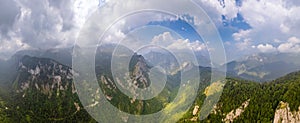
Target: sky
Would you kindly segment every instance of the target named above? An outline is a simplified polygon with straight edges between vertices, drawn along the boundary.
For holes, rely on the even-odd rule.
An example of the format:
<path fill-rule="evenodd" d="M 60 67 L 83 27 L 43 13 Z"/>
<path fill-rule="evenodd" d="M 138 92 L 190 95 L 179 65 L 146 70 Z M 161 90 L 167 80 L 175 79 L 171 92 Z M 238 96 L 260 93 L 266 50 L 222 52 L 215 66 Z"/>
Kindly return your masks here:
<path fill-rule="evenodd" d="M 173 0 L 172 3 L 167 3 L 160 0 L 152 0 L 146 1 L 140 0 L 134 1 L 106 0 L 70 0 L 66 1 L 54 0 L 0 0 L 0 59 L 7 59 L 17 51 L 28 49 L 42 49 L 71 47 L 74 43 L 81 29 L 85 22 L 95 10 L 103 11 L 103 19 L 108 20 L 121 11 L 128 8 L 135 8 L 140 6 L 155 7 L 162 5 L 159 7 L 170 7 L 175 11 L 178 6 L 185 6 L 184 0 Z M 226 52 L 227 60 L 237 59 L 245 55 L 256 53 L 300 53 L 300 1 L 298 0 L 194 0 L 208 15 L 215 25 L 222 39 Z M 206 50 L 214 50 L 204 47 L 207 45 L 203 41 L 200 34 L 197 33 L 193 27 L 201 22 L 198 18 L 188 14 L 197 10 L 190 10 L 187 8 L 186 13 L 175 19 L 166 19 L 167 17 L 158 17 L 150 19 L 146 17 L 131 20 L 127 20 L 114 31 L 115 35 L 106 37 L 107 42 L 118 40 L 118 38 L 125 38 L 127 29 L 120 26 L 132 25 L 138 23 L 142 23 L 146 25 L 160 25 L 171 29 L 180 34 L 185 40 L 179 40 L 173 37 L 167 32 L 163 32 L 151 38 L 151 40 L 164 39 L 173 40 L 173 47 L 179 46 L 183 44 L 191 46 L 197 51 Z M 145 20 L 151 20 L 149 23 Z"/>

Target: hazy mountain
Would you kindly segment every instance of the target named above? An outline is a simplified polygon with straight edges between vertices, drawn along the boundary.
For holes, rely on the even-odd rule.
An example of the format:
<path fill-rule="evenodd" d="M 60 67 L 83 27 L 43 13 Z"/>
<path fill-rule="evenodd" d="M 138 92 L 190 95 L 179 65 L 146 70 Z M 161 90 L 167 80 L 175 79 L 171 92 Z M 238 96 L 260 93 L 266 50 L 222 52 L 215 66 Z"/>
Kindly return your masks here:
<path fill-rule="evenodd" d="M 273 80 L 277 78 L 285 75 L 292 72 L 300 70 L 300 55 L 296 54 L 273 53 L 268 53 L 270 54 L 256 54 L 248 56 L 245 57 L 239 60 L 230 62 L 227 65 L 226 63 L 227 67 L 228 75 L 239 77 L 244 79 L 258 81 L 260 82 Z"/>
<path fill-rule="evenodd" d="M 142 55 L 132 52 L 133 56 L 119 55 L 113 57 L 118 58 L 130 57 L 129 65 L 125 66 L 119 66 L 118 68 L 128 67 L 128 72 L 123 74 L 127 76 L 120 75 L 120 79 L 116 79 L 112 76 L 111 65 L 111 60 L 113 56 L 113 44 L 109 47 L 98 48 L 96 56 L 96 66 L 95 70 L 99 84 L 107 99 L 113 105 L 119 109 L 126 112 L 137 115 L 150 114 L 161 110 L 166 107 L 170 108 L 170 103 L 175 97 L 180 85 L 180 74 L 190 74 L 189 79 L 193 79 L 193 74 L 188 71 L 199 68 L 201 78 L 199 87 L 197 97 L 189 111 L 184 114 L 179 122 L 200 122 L 197 117 L 205 99 L 209 97 L 213 96 L 221 90 L 223 86 L 216 82 L 211 85 L 210 80 L 211 70 L 218 71 L 209 67 L 202 67 L 187 63 L 183 65 L 176 64 L 170 55 L 158 52 L 150 52 L 147 54 Z M 7 61 L 1 61 L 1 82 L 7 85 L 0 85 L 0 120 L 10 122 L 95 122 L 84 109 L 79 100 L 72 79 L 74 72 L 72 68 L 53 59 L 27 56 L 25 52 L 17 54 Z M 300 113 L 297 109 L 300 105 L 299 88 L 300 72 L 296 72 L 272 81 L 260 84 L 260 83 L 248 81 L 240 79 L 228 78 L 221 97 L 218 103 L 208 117 L 201 122 L 240 122 L 244 121 L 255 122 L 270 122 L 282 120 L 287 121 L 297 121 Z M 229 71 L 233 72 L 237 77 L 249 79 L 267 80 L 269 77 L 280 76 L 286 72 L 296 70 L 297 62 L 297 55 L 279 54 L 260 54 L 247 57 L 239 61 L 229 63 Z M 170 72 L 158 71 L 157 73 L 167 76 L 166 81 L 166 86 L 158 96 L 149 100 L 140 100 L 141 95 L 134 88 L 146 88 L 154 81 L 149 79 L 154 74 L 152 70 L 155 65 L 159 65 L 170 70 Z M 266 75 L 261 78 L 256 78 L 246 71 L 265 72 L 270 70 L 270 74 Z M 136 97 L 130 98 L 117 87 L 117 83 L 128 90 Z M 243 68 L 246 73 L 238 74 Z M 245 66 L 240 69 L 234 69 L 238 66 Z M 150 89 L 149 93 L 154 93 L 156 92 Z M 11 79 L 4 79 L 10 76 Z M 279 72 L 279 67 L 283 73 Z M 185 95 L 189 96 L 191 94 L 187 93 Z M 288 67 L 291 65 L 295 67 Z M 218 74 L 222 72 L 215 72 Z"/>
<path fill-rule="evenodd" d="M 94 120 L 92 119 L 83 108 L 77 96 L 76 90 L 72 81 L 73 72 L 71 68 L 52 59 L 33 57 L 26 55 L 19 59 L 16 71 L 16 77 L 10 84 L 10 88 L 6 89 L 11 94 L 3 99 L 5 103 L 3 105 L 4 114 L 8 114 L 8 120 L 15 122 L 29 122 L 33 121 L 44 122 L 49 122 L 92 121 Z M 176 73 L 172 74 L 161 73 L 161 75 L 165 74 L 167 75 L 166 82 L 166 86 L 157 97 L 147 100 L 142 100 L 138 99 L 141 95 L 136 95 L 135 88 L 147 88 L 155 79 L 150 81 L 149 79 L 152 74 L 150 70 L 153 66 L 149 65 L 150 62 L 145 59 L 142 55 L 134 54 L 131 58 L 129 66 L 128 77 L 120 78 L 120 81 L 116 81 L 111 77 L 112 72 L 108 70 L 111 67 L 103 66 L 103 62 L 95 68 L 99 82 L 101 88 L 109 101 L 118 108 L 123 111 L 134 114 L 147 114 L 159 111 L 167 106 L 174 98 L 179 87 L 180 81 L 180 71 L 185 69 L 187 71 L 189 69 L 178 66 Z M 130 98 L 124 94 L 117 88 L 116 83 L 126 85 L 124 87 L 129 89 L 137 97 Z M 206 85 L 207 87 L 209 80 L 209 68 L 202 68 L 203 70 L 202 76 L 207 76 L 208 79 L 202 78 L 203 82 L 202 86 Z M 104 55 L 100 53 L 100 56 L 107 56 L 101 61 L 110 61 L 110 55 L 108 54 Z M 156 93 L 156 90 L 149 90 L 149 93 Z M 198 69 L 197 65 L 190 69 Z M 154 86 L 159 86 L 162 84 L 157 84 Z M 107 71 L 102 71 L 104 69 Z"/>
<path fill-rule="evenodd" d="M 14 80 L 15 79 L 18 67 L 18 61 L 12 58 L 13 59 L 5 60 L 0 60 L 0 85 L 4 86 L 8 86 L 10 82 Z"/>
<path fill-rule="evenodd" d="M 21 59 L 22 57 L 27 55 L 28 56 L 34 57 L 45 58 L 53 59 L 61 63 L 62 64 L 66 65 L 70 67 L 71 67 L 72 63 L 72 57 L 73 47 L 69 47 L 71 48 L 54 48 L 46 50 L 23 50 L 19 51 L 12 56 L 12 58 L 17 59 Z"/>
<path fill-rule="evenodd" d="M 177 79 L 179 75 L 169 75 L 171 74 L 155 71 L 157 72 L 150 72 L 154 65 L 164 65 L 160 62 L 164 61 L 154 63 L 152 58 L 146 60 L 145 57 L 137 53 L 130 51 L 126 54 L 113 54 L 112 51 L 113 45 L 111 45 L 110 48 L 98 48 L 98 51 L 96 55 L 96 66 L 95 70 L 101 87 L 105 94 L 107 99 L 115 106 L 121 110 L 133 114 L 148 114 L 153 113 L 159 111 L 165 107 L 168 103 L 174 99 L 174 93 L 178 92 L 178 87 L 180 83 L 180 79 Z M 111 64 L 112 57 L 114 57 L 116 61 L 120 61 L 120 59 L 130 59 L 129 64 L 118 65 L 118 67 L 116 72 L 124 70 L 127 66 L 129 71 L 122 72 L 112 77 Z M 141 100 L 138 98 L 148 97 L 148 95 L 155 94 L 161 90 L 154 90 L 161 87 L 156 87 L 161 85 L 159 81 L 163 82 L 163 79 L 159 80 L 157 79 L 160 77 L 154 78 L 150 81 L 150 76 L 156 75 L 159 74 L 158 76 L 167 76 L 166 80 L 166 88 L 163 88 L 162 92 L 157 95 L 159 96 L 145 100 Z M 128 96 L 121 92 L 121 90 L 117 88 L 117 83 L 123 88 L 129 91 L 127 92 L 134 96 L 130 98 Z M 139 91 L 136 91 L 137 88 L 144 89 L 148 92 L 146 95 L 140 94 Z M 152 82 L 154 89 L 147 89 Z M 167 64 L 162 67 L 169 67 Z M 151 59 L 153 61 L 147 61 Z"/>

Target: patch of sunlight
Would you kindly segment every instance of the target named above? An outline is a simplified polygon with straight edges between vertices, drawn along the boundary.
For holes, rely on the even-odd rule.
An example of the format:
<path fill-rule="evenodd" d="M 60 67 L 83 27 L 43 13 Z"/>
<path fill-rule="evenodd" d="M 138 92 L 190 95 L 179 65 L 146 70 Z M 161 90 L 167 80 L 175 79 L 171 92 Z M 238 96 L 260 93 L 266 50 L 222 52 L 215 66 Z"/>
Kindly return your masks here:
<path fill-rule="evenodd" d="M 206 96 L 210 96 L 218 92 L 219 92 L 223 89 L 224 85 L 225 84 L 219 81 L 213 83 L 205 89 L 204 93 Z"/>

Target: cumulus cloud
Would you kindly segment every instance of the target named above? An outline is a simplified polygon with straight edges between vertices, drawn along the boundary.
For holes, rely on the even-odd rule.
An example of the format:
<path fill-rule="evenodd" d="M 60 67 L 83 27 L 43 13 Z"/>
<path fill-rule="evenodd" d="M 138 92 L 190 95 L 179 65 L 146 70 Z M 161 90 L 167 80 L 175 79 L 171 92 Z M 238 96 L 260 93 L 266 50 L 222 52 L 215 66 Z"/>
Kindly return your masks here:
<path fill-rule="evenodd" d="M 10 29 L 13 25 L 15 20 L 16 19 L 18 14 L 19 14 L 20 10 L 16 4 L 16 2 L 12 0 L 2 0 L 0 6 L 0 34 L 1 36 L 5 36 L 6 38 L 6 35 Z"/>
<path fill-rule="evenodd" d="M 200 42 L 201 41 L 192 41 L 192 42 L 188 39 L 177 39 L 172 36 L 170 32 L 165 32 L 161 34 L 153 37 L 151 44 L 158 44 L 156 45 L 162 46 L 168 49 L 183 50 L 192 50 L 197 52 L 198 51 L 205 51 L 207 47 L 206 46 L 205 44 Z"/>
<path fill-rule="evenodd" d="M 247 38 L 249 35 L 251 31 L 249 30 L 242 30 L 240 31 L 238 32 L 240 33 L 235 33 L 232 35 L 235 40 L 238 41 L 244 40 L 247 39 Z"/>
<path fill-rule="evenodd" d="M 16 49 L 17 49 L 21 50 L 30 48 L 30 46 L 26 44 L 25 44 L 18 38 L 13 37 L 11 38 L 9 39 L 11 40 L 5 39 L 5 38 L 1 40 L 0 51 L 1 51 L 0 55 L 0 59 L 8 59 L 13 51 L 14 53 Z"/>
<path fill-rule="evenodd" d="M 248 47 L 252 44 L 252 40 L 248 38 L 246 39 L 242 40 L 244 41 L 236 42 L 235 45 L 236 46 L 238 50 L 242 51 L 249 50 L 250 47 Z"/>
<path fill-rule="evenodd" d="M 155 38 L 153 38 L 151 43 L 154 44 L 159 44 L 163 46 L 167 46 L 165 47 L 172 45 L 170 44 L 174 43 L 174 39 L 175 40 L 172 36 L 170 32 L 163 32 L 165 33 L 155 36 L 153 37 Z"/>
<path fill-rule="evenodd" d="M 118 26 L 114 25 L 113 29 L 108 31 L 110 34 L 103 38 L 107 41 L 111 39 L 113 41 L 116 34 L 112 33 L 120 32 L 125 33 L 139 26 L 143 26 L 151 22 L 156 21 L 169 21 L 179 19 L 179 18 L 188 21 L 188 23 L 206 26 L 206 22 L 201 22 L 205 19 L 195 19 L 195 15 L 200 13 L 194 10 L 199 9 L 196 5 L 189 1 L 175 0 L 167 0 L 163 1 L 159 0 L 143 1 L 124 1 L 120 2 L 119 0 L 110 0 L 103 6 L 102 6 L 98 14 L 100 16 L 94 18 L 95 22 L 90 21 L 91 25 L 98 28 L 98 30 L 106 30 L 111 24 L 117 20 L 124 22 Z M 92 35 L 93 32 L 98 31 L 97 30 L 87 30 L 86 33 L 91 35 L 90 37 L 97 37 Z M 183 17 L 184 14 L 192 17 L 193 19 L 192 21 Z M 162 12 L 158 11 L 163 11 L 170 12 L 176 15 L 172 15 Z M 202 33 L 209 33 L 213 31 L 206 30 Z M 150 12 L 148 9 L 155 10 Z M 170 2 L 172 2 L 172 6 L 170 6 Z M 138 15 L 134 17 L 130 15 Z M 139 9 L 139 12 L 135 11 Z M 119 17 L 123 15 L 125 17 Z M 92 40 L 97 40 L 96 38 Z M 142 9 L 142 13 L 140 13 L 141 11 Z M 125 14 L 131 14 L 129 15 Z"/>
<path fill-rule="evenodd" d="M 73 16 L 74 14 L 72 8 L 72 3 L 69 1 L 60 1 L 48 0 L 44 1 L 38 0 L 23 0 L 18 2 L 18 4 L 21 8 L 21 15 L 15 24 L 15 28 L 17 35 L 21 37 L 23 42 L 35 48 L 50 48 L 65 44 L 75 40 L 75 37 L 72 37 L 72 35 L 75 35 L 72 29 L 74 25 Z"/>
<path fill-rule="evenodd" d="M 80 27 L 84 22 L 88 15 L 92 7 L 97 7 L 99 3 L 99 0 L 91 0 L 85 1 L 81 0 L 77 1 L 43 0 L 2 0 L 0 6 L 1 11 L 0 12 L 0 40 L 0 57 L 4 56 L 8 57 L 18 50 L 33 48 L 45 49 L 59 47 L 68 47 L 73 45 Z M 93 3 L 93 5 L 85 4 L 87 3 Z"/>
<path fill-rule="evenodd" d="M 78 0 L 74 1 L 38 0 L 2 0 L 0 6 L 0 35 L 1 43 L 0 54 L 11 52 L 12 53 L 16 50 L 27 48 L 43 48 L 62 47 L 69 46 L 73 44 L 80 29 L 90 15 L 98 6 L 102 6 L 99 13 L 102 17 L 99 17 L 103 22 L 92 25 L 96 28 L 108 28 L 103 26 L 111 24 L 122 12 L 130 12 L 136 9 L 143 8 L 156 9 L 163 8 L 182 15 L 191 15 L 194 20 L 186 20 L 195 25 L 205 25 L 206 22 L 193 15 L 197 12 L 189 7 L 182 7 L 179 11 L 177 6 L 188 6 L 187 2 L 182 0 L 175 0 L 171 3 L 175 5 L 171 7 L 169 1 L 154 0 L 148 1 L 128 1 L 110 0 L 106 2 L 110 4 L 103 5 L 100 0 Z M 240 30 L 232 35 L 234 41 L 230 47 L 235 46 L 233 49 L 243 50 L 250 53 L 251 46 L 260 47 L 261 51 L 268 51 L 272 49 L 270 45 L 277 46 L 278 51 L 287 52 L 293 50 L 297 53 L 298 43 L 294 43 L 287 41 L 291 37 L 300 37 L 300 16 L 296 16 L 300 11 L 300 3 L 295 0 L 244 0 L 238 7 L 236 1 L 232 0 L 200 0 L 195 2 L 199 4 L 210 16 L 217 26 L 222 26 L 222 14 L 228 19 L 234 19 L 238 13 L 243 16 L 245 22 L 251 26 L 251 29 L 245 30 Z M 146 14 L 124 20 L 124 22 L 112 29 L 104 40 L 108 42 L 115 41 L 125 37 L 126 31 L 130 31 L 134 26 L 146 24 L 151 20 L 156 21 L 166 20 L 171 18 L 158 12 L 155 16 L 150 16 Z M 175 42 L 172 47 L 180 47 L 180 44 L 188 44 L 195 49 L 201 50 L 205 45 L 196 42 L 192 42 L 185 40 Z M 211 32 L 208 28 L 202 33 Z M 268 47 L 269 50 L 263 50 Z"/>
<path fill-rule="evenodd" d="M 247 37 L 250 35 L 251 31 L 249 30 L 242 30 L 238 33 L 235 33 L 232 35 L 234 39 L 236 42 L 235 41 L 235 46 L 241 51 L 245 51 L 249 49 L 252 44 L 252 42 L 253 42 L 251 38 Z"/>
<path fill-rule="evenodd" d="M 200 0 L 205 9 L 217 24 L 221 21 L 221 16 L 224 15 L 228 19 L 234 19 L 236 14 L 238 13 L 243 16 L 244 21 L 252 27 L 246 30 L 241 29 L 237 32 L 232 34 L 233 39 L 237 42 L 234 42 L 237 49 L 243 50 L 245 52 L 249 52 L 249 48 L 250 50 L 253 45 L 255 46 L 254 50 L 260 46 L 261 51 L 266 51 L 265 47 L 269 50 L 274 51 L 277 47 L 282 41 L 288 41 L 282 44 L 278 48 L 279 51 L 286 52 L 297 52 L 297 45 L 291 46 L 293 43 L 289 42 L 289 38 L 294 36 L 299 37 L 300 35 L 300 17 L 296 15 L 300 13 L 300 2 L 296 0 L 243 0 L 239 6 L 234 5 L 238 1 L 229 1 L 225 0 L 220 2 L 218 1 Z"/>
<path fill-rule="evenodd" d="M 243 4 L 239 9 L 245 20 L 252 28 L 246 31 L 248 35 L 245 35 L 245 31 L 241 30 L 233 35 L 233 37 L 240 36 L 246 38 L 251 39 L 253 44 L 258 44 L 262 42 L 269 43 L 277 43 L 273 40 L 286 40 L 290 37 L 294 35 L 299 35 L 300 20 L 299 16 L 296 16 L 296 13 L 300 13 L 300 7 L 295 5 L 291 6 L 287 6 L 288 1 L 270 0 L 261 0 L 259 1 L 248 0 L 244 1 L 243 0 Z M 242 38 L 234 38 L 239 41 L 244 41 L 242 40 L 238 40 Z"/>
<path fill-rule="evenodd" d="M 4 15 L 8 20 L 0 20 L 1 39 L 5 38 L 5 42 L 9 42 L 10 47 L 14 47 L 12 51 L 19 50 L 23 48 L 37 48 L 46 49 L 56 47 L 64 47 L 72 45 L 75 41 L 76 37 L 86 20 L 97 7 L 101 5 L 101 10 L 97 14 L 102 15 L 97 19 L 103 21 L 100 23 L 91 23 L 95 25 L 87 25 L 96 28 L 106 28 L 108 27 L 103 25 L 108 25 L 117 20 L 122 12 L 132 12 L 137 9 L 145 8 L 157 10 L 162 8 L 178 14 L 175 18 L 176 19 L 181 15 L 189 15 L 193 16 L 198 13 L 194 10 L 199 8 L 190 2 L 179 0 L 173 0 L 172 3 L 176 6 L 169 6 L 170 1 L 153 0 L 151 1 L 128 1 L 110 0 L 104 5 L 102 0 L 85 0 L 67 1 L 45 0 L 42 1 L 38 0 L 14 0 L 16 2 L 5 0 L 11 8 L 6 11 L 2 11 Z M 124 38 L 126 31 L 129 31 L 137 26 L 149 23 L 149 21 L 160 21 L 174 18 L 158 12 L 154 12 L 150 13 L 145 13 L 138 16 L 122 20 L 124 22 L 119 25 L 115 25 L 115 28 L 110 30 L 104 39 L 108 42 L 115 41 L 121 38 Z M 194 20 L 188 22 L 198 25 L 206 25 L 207 22 L 195 17 Z M 19 45 L 12 40 L 17 39 L 22 43 Z M 206 30 L 201 33 L 210 33 L 210 30 Z M 190 46 L 196 46 L 199 44 L 196 43 Z M 230 13 L 228 8 L 226 13 Z M 4 40 L 0 44 L 4 45 Z M 200 46 L 196 48 L 200 51 Z M 11 13 L 10 16 L 5 14 Z M 88 30 L 92 32 L 96 30 Z M 90 37 L 96 37 L 91 35 Z M 3 47 L 2 50 L 6 50 Z M 0 52 L 4 54 L 4 51 Z M 155 14 L 155 16 L 150 16 Z"/>
<path fill-rule="evenodd" d="M 264 53 L 273 52 L 277 51 L 277 50 L 273 45 L 269 44 L 267 44 L 263 45 L 265 44 L 259 44 L 257 47 L 257 49 Z"/>
<path fill-rule="evenodd" d="M 198 2 L 205 10 L 209 15 L 211 17 L 217 21 L 217 22 L 221 22 L 221 16 L 219 15 L 224 15 L 229 18 L 234 18 L 236 17 L 238 12 L 239 12 L 239 8 L 237 7 L 236 6 L 236 1 L 232 0 L 199 0 L 199 2 Z"/>
<path fill-rule="evenodd" d="M 278 46 L 278 50 L 281 52 L 286 53 L 300 53 L 300 39 L 299 39 L 295 37 L 290 37 L 292 38 L 289 38 L 287 42 L 283 43 Z"/>
<path fill-rule="evenodd" d="M 284 41 L 284 42 L 280 44 L 276 47 L 274 45 L 270 44 L 266 43 L 268 44 L 260 44 L 256 46 L 252 46 L 252 48 L 257 49 L 261 52 L 265 53 L 272 52 L 278 52 L 276 51 L 283 53 L 300 53 L 300 39 L 296 37 L 291 37 L 286 41 Z"/>

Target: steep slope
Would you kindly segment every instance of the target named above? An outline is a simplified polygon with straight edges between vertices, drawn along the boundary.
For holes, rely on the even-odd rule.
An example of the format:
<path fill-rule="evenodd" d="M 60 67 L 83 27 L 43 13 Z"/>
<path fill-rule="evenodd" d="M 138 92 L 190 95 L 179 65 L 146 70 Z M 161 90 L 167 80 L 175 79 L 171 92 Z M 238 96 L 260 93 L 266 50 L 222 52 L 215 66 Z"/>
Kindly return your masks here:
<path fill-rule="evenodd" d="M 18 67 L 16 66 L 18 66 L 18 62 L 17 61 L 13 59 L 8 59 L 10 60 L 6 60 L 4 61 L 0 60 L 0 86 L 3 86 L 1 87 L 7 88 L 8 87 L 10 82 L 14 80 L 16 76 Z"/>
<path fill-rule="evenodd" d="M 137 99 L 138 95 L 139 97 L 144 96 L 136 92 L 136 88 L 144 89 L 148 87 L 151 83 L 149 76 L 151 67 L 142 55 L 134 54 L 131 59 L 129 65 L 129 70 L 127 74 L 125 74 L 129 76 L 123 78 L 113 79 L 111 71 L 107 71 L 110 66 L 100 65 L 96 67 L 96 72 L 98 79 L 100 83 L 100 86 L 106 97 L 113 105 L 117 107 L 121 110 L 133 114 L 147 114 L 154 113 L 160 111 L 164 107 L 165 107 L 167 103 L 173 100 L 173 95 L 178 89 L 178 84 L 171 85 L 169 81 L 173 80 L 173 83 L 179 83 L 180 80 L 176 79 L 177 76 L 168 76 L 167 80 L 167 87 L 163 89 L 161 93 L 157 97 L 147 100 L 141 100 Z M 116 84 L 119 84 L 123 88 L 130 91 L 134 96 L 133 98 L 130 98 L 118 89 Z M 149 94 L 154 93 L 151 91 L 149 91 Z M 111 59 L 108 56 L 106 60 Z M 106 54 L 102 54 L 102 56 Z"/>
<path fill-rule="evenodd" d="M 72 76 L 73 72 L 72 69 L 57 62 L 53 60 L 44 58 L 38 58 L 34 57 L 24 56 L 19 63 L 19 70 L 17 76 L 15 80 L 12 84 L 13 89 L 11 93 L 11 98 L 8 100 L 9 104 L 7 112 L 12 117 L 12 121 L 17 122 L 65 122 L 78 121 L 76 122 L 85 121 L 93 121 L 93 120 L 82 107 L 76 93 L 76 91 L 72 82 Z"/>
<path fill-rule="evenodd" d="M 13 91 L 9 94 L 1 85 L 0 92 L 0 120 L 16 122 L 95 122 L 83 108 L 77 96 L 76 91 L 72 82 L 72 77 L 74 73 L 70 67 L 63 65 L 52 59 L 24 56 L 19 61 L 17 67 L 16 76 L 13 82 L 11 83 Z M 264 83 L 260 83 L 238 79 L 228 78 L 221 97 L 214 109 L 208 117 L 202 121 L 198 119 L 200 109 L 205 98 L 220 92 L 224 85 L 216 83 L 209 85 L 210 80 L 210 76 L 212 69 L 208 67 L 197 67 L 193 65 L 187 65 L 187 69 L 200 69 L 201 82 L 199 88 L 198 96 L 189 111 L 185 114 L 179 122 L 260 122 L 298 121 L 299 116 L 300 96 L 300 72 L 294 72 L 275 80 Z M 142 100 L 130 98 L 119 90 L 116 85 L 116 82 L 113 78 L 110 69 L 111 52 L 106 50 L 100 54 L 96 54 L 102 58 L 96 59 L 96 71 L 100 86 L 106 97 L 113 105 L 121 110 L 132 114 L 141 115 L 150 114 L 159 111 L 164 108 L 172 108 L 173 105 L 169 104 L 176 96 L 180 82 L 180 77 L 181 67 L 175 74 L 167 75 L 167 81 L 166 86 L 160 94 L 151 100 Z M 142 55 L 135 54 L 131 59 L 128 74 L 129 76 L 128 81 L 120 81 L 131 85 L 134 88 L 144 88 L 150 85 L 149 77 L 152 67 L 146 59 Z M 182 115 L 180 111 L 177 117 Z"/>
<path fill-rule="evenodd" d="M 12 121 L 8 115 L 7 113 L 8 107 L 7 106 L 7 102 L 6 101 L 2 99 L 2 94 L 0 97 L 0 121 L 3 122 L 12 122 Z"/>
<path fill-rule="evenodd" d="M 283 121 L 292 122 L 292 121 L 299 122 L 299 118 L 300 96 L 300 72 L 295 72 L 289 74 L 285 76 L 270 82 L 260 84 L 255 82 L 248 81 L 235 79 L 228 79 L 219 102 L 215 105 L 214 110 L 206 119 L 200 122 L 244 122 L 272 122 L 274 121 L 279 122 Z M 198 120 L 193 119 L 192 112 L 193 108 L 191 108 L 189 113 L 180 121 L 188 122 L 195 121 L 199 122 Z M 201 107 L 201 103 L 196 101 L 194 104 Z M 200 92 L 199 96 L 200 95 L 205 92 Z M 286 109 L 282 109 L 282 107 L 286 107 Z M 285 106 L 281 105 L 285 104 Z M 247 104 L 247 106 L 244 105 Z"/>
<path fill-rule="evenodd" d="M 274 123 L 293 123 L 300 122 L 300 107 L 299 105 L 298 111 L 291 111 L 288 103 L 282 102 L 282 100 L 279 104 L 277 109 L 276 110 L 274 118 Z"/>

